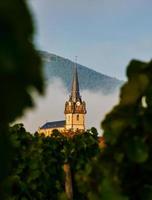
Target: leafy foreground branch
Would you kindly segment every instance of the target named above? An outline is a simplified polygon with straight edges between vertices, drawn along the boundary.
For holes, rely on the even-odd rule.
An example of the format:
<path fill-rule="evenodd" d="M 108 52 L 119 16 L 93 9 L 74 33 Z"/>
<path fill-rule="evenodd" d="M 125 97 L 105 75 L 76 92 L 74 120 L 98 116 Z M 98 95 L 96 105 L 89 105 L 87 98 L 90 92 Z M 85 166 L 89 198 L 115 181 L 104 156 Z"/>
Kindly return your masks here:
<path fill-rule="evenodd" d="M 4 189 L 3 186 L 3 182 L 8 175 L 8 168 L 10 164 L 11 151 L 12 151 L 8 133 L 9 123 L 13 122 L 19 116 L 23 115 L 24 110 L 28 107 L 32 107 L 34 104 L 31 91 L 37 92 L 41 94 L 43 93 L 43 80 L 42 73 L 41 60 L 33 44 L 34 27 L 31 15 L 29 11 L 25 0 L 2 0 L 0 3 L 0 89 L 1 93 L 0 104 L 0 159 L 1 157 L 0 166 L 0 198 L 3 199 L 2 194 Z"/>
<path fill-rule="evenodd" d="M 106 143 L 106 147 L 98 158 L 93 164 L 87 165 L 86 170 L 78 174 L 77 179 L 83 191 L 87 193 L 87 198 L 91 200 L 152 200 L 152 61 L 148 63 L 132 60 L 127 69 L 127 74 L 128 80 L 121 89 L 120 96 L 120 102 L 106 117 L 102 124 L 104 131 L 104 136 Z"/>

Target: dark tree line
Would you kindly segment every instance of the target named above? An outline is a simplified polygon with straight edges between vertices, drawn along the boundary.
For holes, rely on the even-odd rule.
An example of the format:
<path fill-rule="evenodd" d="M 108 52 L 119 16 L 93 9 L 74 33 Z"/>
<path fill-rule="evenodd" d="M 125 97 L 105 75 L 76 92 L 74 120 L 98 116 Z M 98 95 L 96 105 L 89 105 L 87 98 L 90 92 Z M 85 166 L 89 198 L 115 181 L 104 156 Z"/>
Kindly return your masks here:
<path fill-rule="evenodd" d="M 66 163 L 70 164 L 71 171 L 72 175 L 72 183 L 74 198 L 72 199 L 85 199 L 85 194 L 80 191 L 79 185 L 76 181 L 75 177 L 78 171 L 84 170 L 86 163 L 89 163 L 100 151 L 98 145 L 97 133 L 95 129 L 91 129 L 94 131 L 88 131 L 83 134 L 78 135 L 68 138 L 62 135 L 57 131 L 50 137 L 46 137 L 43 135 L 38 135 L 37 133 L 33 135 L 27 132 L 22 124 L 17 124 L 9 128 L 9 137 L 12 144 L 12 148 L 11 161 L 9 171 L 9 175 L 6 182 L 7 184 L 7 190 L 5 198 L 8 199 L 41 200 L 46 199 L 50 200 L 63 199 L 67 199 L 65 192 L 65 174 L 63 168 Z"/>

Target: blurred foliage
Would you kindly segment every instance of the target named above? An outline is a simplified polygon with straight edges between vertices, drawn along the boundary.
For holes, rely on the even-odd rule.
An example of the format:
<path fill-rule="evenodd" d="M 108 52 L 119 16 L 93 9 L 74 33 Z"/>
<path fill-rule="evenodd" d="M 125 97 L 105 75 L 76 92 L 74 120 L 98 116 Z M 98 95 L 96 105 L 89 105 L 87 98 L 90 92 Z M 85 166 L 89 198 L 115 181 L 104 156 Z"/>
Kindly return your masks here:
<path fill-rule="evenodd" d="M 106 117 L 102 124 L 104 131 L 104 136 L 106 143 L 106 147 L 97 159 L 90 166 L 86 165 L 86 171 L 79 172 L 77 176 L 77 181 L 80 182 L 80 186 L 85 193 L 86 191 L 88 199 L 93 200 L 131 200 L 152 200 L 152 122 L 152 61 L 146 63 L 135 60 L 132 60 L 127 69 L 127 74 L 128 80 L 121 89 L 120 97 L 120 101 Z"/>
<path fill-rule="evenodd" d="M 74 196 L 74 200 L 80 199 L 84 199 L 85 195 L 81 191 L 75 180 L 75 174 L 80 170 L 84 170 L 85 165 L 90 162 L 99 152 L 97 136 L 97 133 L 95 129 L 88 131 L 83 134 L 78 134 L 72 138 L 68 138 L 60 134 L 57 130 L 53 133 L 52 137 L 46 137 L 37 134 L 33 135 L 27 132 L 22 124 L 17 124 L 9 128 L 9 135 L 11 142 L 13 146 L 12 151 L 11 167 L 9 171 L 9 176 L 7 177 L 5 191 L 5 198 L 9 200 L 13 199 L 16 200 L 20 199 L 31 200 L 45 200 L 43 199 L 54 200 L 60 199 L 63 200 L 67 198 L 64 191 L 65 177 L 64 173 L 63 168 L 64 163 L 70 163 L 73 176 Z"/>
<path fill-rule="evenodd" d="M 33 104 L 31 94 L 31 90 L 35 88 L 38 92 L 42 93 L 43 89 L 43 85 L 41 69 L 41 62 L 40 58 L 35 49 L 32 43 L 34 31 L 33 23 L 29 12 L 26 4 L 24 0 L 6 0 L 4 1 L 0 1 L 0 64 L 0 89 L 1 93 L 0 104 L 0 119 L 1 123 L 12 122 L 14 119 L 22 114 L 25 107 L 31 107 Z"/>
<path fill-rule="evenodd" d="M 31 92 L 34 90 L 42 94 L 43 92 L 43 82 L 41 68 L 41 61 L 39 56 L 32 43 L 33 39 L 34 30 L 32 18 L 28 8 L 25 0 L 2 0 L 0 3 L 0 89 L 1 93 L 0 104 L 0 158 L 1 156 L 0 165 L 0 185 L 2 185 L 2 182 L 8 173 L 8 168 L 10 165 L 9 161 L 11 156 L 11 145 L 8 134 L 8 129 L 9 123 L 14 121 L 18 117 L 22 115 L 25 108 L 27 107 L 31 107 L 34 105 Z M 0 192 L 2 195 L 2 186 Z"/>

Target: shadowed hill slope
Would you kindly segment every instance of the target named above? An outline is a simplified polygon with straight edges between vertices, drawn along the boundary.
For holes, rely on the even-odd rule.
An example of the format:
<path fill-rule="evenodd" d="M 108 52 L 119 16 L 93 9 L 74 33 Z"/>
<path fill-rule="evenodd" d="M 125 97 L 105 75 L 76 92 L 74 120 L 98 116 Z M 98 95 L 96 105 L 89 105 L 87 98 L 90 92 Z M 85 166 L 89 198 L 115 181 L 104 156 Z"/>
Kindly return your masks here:
<path fill-rule="evenodd" d="M 123 82 L 115 78 L 113 78 L 95 71 L 87 67 L 77 64 L 79 77 L 80 89 L 82 90 L 86 89 L 84 90 L 100 91 L 105 94 L 110 94 L 114 92 L 118 89 L 119 89 Z M 50 82 L 54 77 L 61 78 L 61 79 L 65 85 L 68 90 L 70 89 L 72 78 L 74 63 L 68 59 L 49 53 L 40 51 L 40 53 L 42 57 L 44 63 L 45 73 L 46 80 Z"/>

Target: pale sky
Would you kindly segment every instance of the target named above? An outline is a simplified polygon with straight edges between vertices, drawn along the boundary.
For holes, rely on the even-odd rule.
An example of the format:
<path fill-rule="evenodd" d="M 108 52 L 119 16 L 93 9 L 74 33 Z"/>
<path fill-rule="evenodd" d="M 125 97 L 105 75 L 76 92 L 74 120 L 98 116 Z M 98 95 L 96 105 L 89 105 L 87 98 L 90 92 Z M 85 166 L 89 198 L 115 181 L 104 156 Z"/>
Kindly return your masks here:
<path fill-rule="evenodd" d="M 73 60 L 76 55 L 78 56 L 78 62 L 95 70 L 108 75 L 121 79 L 125 79 L 125 68 L 129 61 L 133 58 L 139 59 L 147 61 L 151 59 L 152 55 L 152 0 L 29 0 L 30 6 L 34 16 L 37 30 L 35 39 L 37 47 L 42 50 L 62 56 Z"/>

